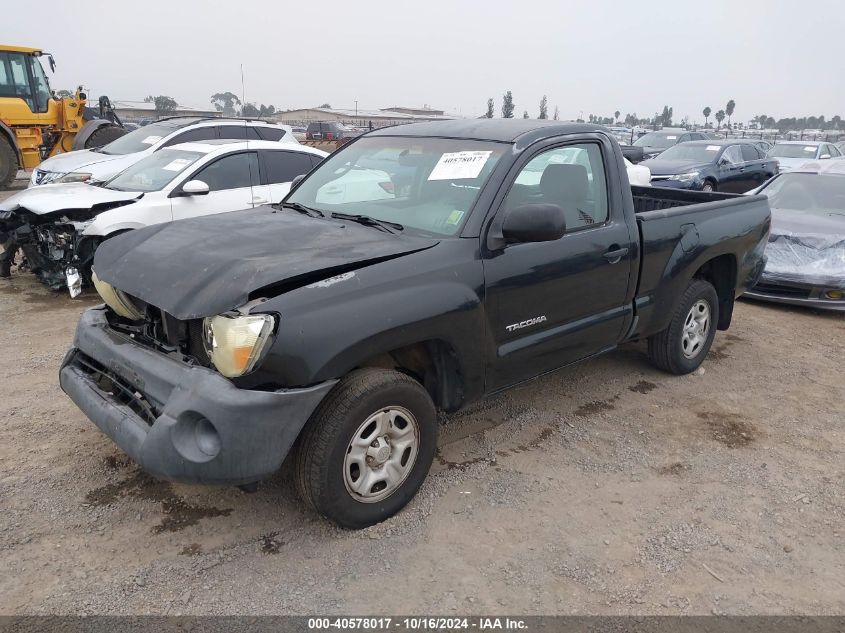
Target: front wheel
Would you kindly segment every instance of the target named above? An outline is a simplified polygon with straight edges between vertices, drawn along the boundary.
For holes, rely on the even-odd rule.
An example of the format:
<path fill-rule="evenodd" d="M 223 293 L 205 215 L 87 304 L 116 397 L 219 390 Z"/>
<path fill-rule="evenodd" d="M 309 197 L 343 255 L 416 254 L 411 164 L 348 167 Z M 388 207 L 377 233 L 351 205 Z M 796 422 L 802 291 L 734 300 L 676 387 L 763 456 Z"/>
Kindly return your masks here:
<path fill-rule="evenodd" d="M 342 379 L 320 405 L 307 424 L 296 458 L 296 483 L 303 500 L 322 515 L 343 527 L 358 529 L 383 521 L 402 509 L 415 495 L 430 469 L 437 443 L 437 424 L 434 404 L 422 385 L 405 374 L 391 370 L 368 368 L 355 371 Z"/>
<path fill-rule="evenodd" d="M 114 125 L 104 125 L 93 132 L 89 138 L 85 142 L 85 149 L 89 149 L 104 146 L 121 137 L 128 133 L 127 129 Z"/>
<path fill-rule="evenodd" d="M 705 182 L 702 186 L 701 192 L 714 192 L 716 189 L 715 184 L 710 181 L 705 181 Z"/>
<path fill-rule="evenodd" d="M 0 135 L 0 189 L 4 189 L 12 183 L 18 171 L 18 162 L 16 153 L 13 147 L 4 136 Z"/>
<path fill-rule="evenodd" d="M 662 370 L 679 375 L 690 373 L 699 367 L 708 353 L 714 338 L 718 321 L 718 296 L 713 286 L 705 280 L 693 279 L 683 294 L 667 328 L 648 339 L 648 355 L 652 363 Z"/>

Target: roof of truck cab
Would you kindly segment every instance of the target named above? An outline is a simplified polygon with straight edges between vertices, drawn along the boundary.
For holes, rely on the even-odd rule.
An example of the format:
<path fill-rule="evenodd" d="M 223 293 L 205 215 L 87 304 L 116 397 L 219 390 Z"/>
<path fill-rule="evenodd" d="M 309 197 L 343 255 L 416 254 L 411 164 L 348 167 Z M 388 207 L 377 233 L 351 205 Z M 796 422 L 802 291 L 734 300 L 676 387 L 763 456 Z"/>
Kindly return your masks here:
<path fill-rule="evenodd" d="M 36 48 L 19 46 L 11 45 L 4 45 L 0 44 L 0 51 L 5 52 L 17 52 L 26 54 L 30 54 L 41 53 L 43 49 Z"/>
<path fill-rule="evenodd" d="M 602 126 L 591 124 L 529 119 L 484 119 L 449 120 L 409 124 L 377 129 L 364 136 L 438 137 L 506 142 L 514 142 L 518 140 L 527 140 L 531 141 L 554 136 L 581 133 L 600 132 L 610 135 L 609 130 Z"/>

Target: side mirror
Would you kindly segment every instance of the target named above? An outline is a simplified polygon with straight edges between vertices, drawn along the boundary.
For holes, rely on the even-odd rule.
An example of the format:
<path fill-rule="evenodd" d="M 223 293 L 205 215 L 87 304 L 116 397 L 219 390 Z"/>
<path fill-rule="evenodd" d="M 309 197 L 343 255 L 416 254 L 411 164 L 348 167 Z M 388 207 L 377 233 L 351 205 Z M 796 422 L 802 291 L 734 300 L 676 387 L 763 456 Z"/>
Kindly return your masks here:
<path fill-rule="evenodd" d="M 290 189 L 292 190 L 297 187 L 302 180 L 304 180 L 305 176 L 304 174 L 299 174 L 301 175 L 295 176 L 291 182 Z"/>
<path fill-rule="evenodd" d="M 182 188 L 182 193 L 187 196 L 202 195 L 207 195 L 209 192 L 209 186 L 204 182 L 200 180 L 191 180 L 184 184 Z"/>
<path fill-rule="evenodd" d="M 507 243 L 521 243 L 555 241 L 566 233 L 566 221 L 563 209 L 557 205 L 547 204 L 527 204 L 512 209 L 507 212 L 502 225 L 502 234 Z"/>
<path fill-rule="evenodd" d="M 728 160 L 725 158 L 720 158 L 718 162 L 718 166 L 722 167 L 726 166 L 730 164 Z"/>

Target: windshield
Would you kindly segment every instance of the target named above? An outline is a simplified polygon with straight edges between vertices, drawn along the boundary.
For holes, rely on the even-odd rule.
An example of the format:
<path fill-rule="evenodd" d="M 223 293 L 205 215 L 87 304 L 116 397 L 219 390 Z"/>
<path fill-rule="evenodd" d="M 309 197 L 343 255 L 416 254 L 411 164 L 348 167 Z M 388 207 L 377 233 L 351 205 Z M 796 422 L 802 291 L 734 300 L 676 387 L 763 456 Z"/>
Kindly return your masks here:
<path fill-rule="evenodd" d="M 31 56 L 30 59 L 31 72 L 33 77 L 35 92 L 35 99 L 38 112 L 46 112 L 48 109 L 48 103 L 51 96 L 51 92 L 48 80 L 39 60 L 36 56 Z"/>
<path fill-rule="evenodd" d="M 171 125 L 153 123 L 130 132 L 99 149 L 101 153 L 112 155 L 125 155 L 143 151 L 149 148 L 163 138 L 173 133 L 176 129 Z"/>
<path fill-rule="evenodd" d="M 682 143 L 665 150 L 659 157 L 660 160 L 676 160 L 693 161 L 703 163 L 713 162 L 722 148 L 718 145 L 708 145 L 700 144 Z"/>
<path fill-rule="evenodd" d="M 635 146 L 643 147 L 647 146 L 651 147 L 668 148 L 676 144 L 679 134 L 654 133 L 652 132 L 641 137 L 634 142 Z"/>
<path fill-rule="evenodd" d="M 164 149 L 141 160 L 116 176 L 102 186 L 106 188 L 119 191 L 129 191 L 148 192 L 159 191 L 175 179 L 178 175 L 205 155 L 204 153 L 173 149 Z"/>
<path fill-rule="evenodd" d="M 285 201 L 320 210 L 328 215 L 334 212 L 369 216 L 375 219 L 398 223 L 408 228 L 443 236 L 455 235 L 464 223 L 479 193 L 508 145 L 499 143 L 453 139 L 398 137 L 365 137 L 327 158 Z"/>
<path fill-rule="evenodd" d="M 769 152 L 768 157 L 799 158 L 814 159 L 817 151 L 817 146 L 794 144 L 775 144 Z"/>
<path fill-rule="evenodd" d="M 817 215 L 840 215 L 845 222 L 845 176 L 837 175 L 825 175 L 798 173 L 788 173 L 775 178 L 770 185 L 764 188 L 761 193 L 767 194 L 771 208 L 796 210 Z"/>

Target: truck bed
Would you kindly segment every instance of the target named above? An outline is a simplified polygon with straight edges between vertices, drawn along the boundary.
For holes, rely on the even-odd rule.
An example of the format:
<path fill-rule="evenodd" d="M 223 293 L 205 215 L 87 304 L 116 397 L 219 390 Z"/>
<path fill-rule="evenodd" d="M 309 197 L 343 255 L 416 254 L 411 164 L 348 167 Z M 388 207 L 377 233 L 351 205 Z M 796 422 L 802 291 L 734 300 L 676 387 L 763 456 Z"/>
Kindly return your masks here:
<path fill-rule="evenodd" d="M 674 303 L 691 277 L 703 266 L 718 257 L 718 266 L 727 266 L 732 272 L 736 287 L 729 289 L 737 296 L 754 283 L 762 270 L 764 257 L 748 257 L 757 250 L 762 254 L 768 235 L 770 220 L 770 211 L 767 196 L 693 192 L 632 186 L 632 193 L 641 243 L 640 273 L 636 296 L 638 322 L 637 335 L 647 336 L 663 329 L 669 321 Z M 727 326 L 720 316 L 720 327 Z"/>
<path fill-rule="evenodd" d="M 710 202 L 729 200 L 743 197 L 742 193 L 738 194 L 714 192 L 702 192 L 667 188 L 631 186 L 634 203 L 634 208 L 637 213 Z"/>

